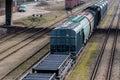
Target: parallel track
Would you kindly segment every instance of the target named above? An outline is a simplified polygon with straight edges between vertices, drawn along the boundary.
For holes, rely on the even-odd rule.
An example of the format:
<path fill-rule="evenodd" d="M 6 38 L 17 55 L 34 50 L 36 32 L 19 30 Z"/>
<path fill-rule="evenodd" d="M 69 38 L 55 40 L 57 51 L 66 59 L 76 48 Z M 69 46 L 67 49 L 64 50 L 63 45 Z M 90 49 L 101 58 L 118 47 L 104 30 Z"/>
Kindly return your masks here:
<path fill-rule="evenodd" d="M 111 19 L 111 24 L 110 24 L 105 37 L 103 44 L 98 57 L 93 71 L 91 76 L 90 80 L 95 80 L 98 69 L 101 61 L 102 57 L 103 54 L 108 40 L 110 35 L 111 29 L 111 28 L 113 24 L 114 18 L 115 20 L 116 13 L 119 7 L 119 2 L 115 12 L 112 20 Z M 112 52 L 111 53 L 114 53 L 112 54 L 111 55 L 111 57 L 115 57 L 114 56 L 115 46 L 116 48 L 117 35 L 115 36 L 114 40 L 114 44 L 113 42 L 114 46 L 112 48 Z M 105 80 L 110 80 L 110 78 L 111 72 L 110 74 L 111 70 L 112 69 L 108 70 L 108 76 L 107 74 L 108 78 Z M 118 34 L 118 30 L 117 29 L 118 29 L 116 26 L 116 35 L 117 34 Z M 112 64 L 113 62 L 111 64 L 111 62 L 108 64 L 112 66 Z M 113 58 L 110 60 L 113 61 L 113 60 Z M 119 22 L 118 21 L 118 23 L 119 23 Z"/>
<path fill-rule="evenodd" d="M 17 73 L 17 69 L 23 66 L 29 61 L 31 62 L 32 58 L 35 57 L 36 59 L 36 54 L 37 55 L 42 53 L 39 53 L 41 50 L 47 46 L 48 46 L 49 43 L 47 43 L 44 45 L 37 51 L 23 62 L 17 66 L 3 77 L 2 76 L 1 80 L 5 79 L 4 80 L 6 79 L 6 76 L 8 76 L 12 74 L 14 74 L 15 70 Z M 14 80 L 17 80 L 30 69 L 40 60 L 48 53 L 49 53 L 49 51 L 45 51 L 47 52 L 45 53 L 40 56 L 39 57 L 39 58 L 34 61 L 36 62 L 33 63 L 28 67 L 20 74 L 15 77 Z"/>
<path fill-rule="evenodd" d="M 33 22 L 31 22 L 31 23 L 26 26 L 25 26 L 22 28 L 18 29 L 17 27 L 13 29 L 15 29 L 15 31 L 11 30 L 14 32 L 10 33 L 12 32 L 10 31 L 7 32 L 11 32 L 4 35 L 2 35 L 1 34 L 0 39 L 6 38 L 4 39 L 7 40 L 16 36 L 19 34 L 20 34 L 31 29 L 31 28 L 35 28 L 33 27 L 32 26 Z M 4 25 L 3 28 L 6 28 Z M 11 28 L 10 25 L 9 28 Z M 10 35 L 11 33 L 13 35 Z M 16 30 L 16 28 L 17 28 L 17 29 Z"/>
<path fill-rule="evenodd" d="M 28 45 L 32 42 L 36 40 L 49 32 L 51 30 L 47 30 L 47 28 L 46 27 L 45 29 L 38 31 L 33 34 L 27 38 L 16 44 L 1 52 L 0 54 L 2 54 L 8 50 L 20 44 L 29 39 L 30 39 L 30 41 L 26 43 L 19 48 L 12 52 L 13 53 L 8 54 L 5 56 L 1 58 L 0 57 L 0 61 L 1 61 L 13 54 L 24 47 Z M 32 37 L 36 36 L 37 34 L 37 37 L 33 38 Z M 43 32 L 41 34 L 41 31 L 45 31 Z"/>
<path fill-rule="evenodd" d="M 117 24 L 114 35 L 114 39 L 112 48 L 111 52 L 111 56 L 110 57 L 108 69 L 107 74 L 106 80 L 110 80 L 111 79 L 111 75 L 113 63 L 115 54 L 117 41 L 118 35 L 119 30 L 118 32 L 119 28 L 120 16 L 120 11 L 119 13 L 118 16 L 119 14 Z M 119 0 L 119 4 L 120 3 L 120 0 Z M 119 8 L 120 5 L 118 6 Z"/>

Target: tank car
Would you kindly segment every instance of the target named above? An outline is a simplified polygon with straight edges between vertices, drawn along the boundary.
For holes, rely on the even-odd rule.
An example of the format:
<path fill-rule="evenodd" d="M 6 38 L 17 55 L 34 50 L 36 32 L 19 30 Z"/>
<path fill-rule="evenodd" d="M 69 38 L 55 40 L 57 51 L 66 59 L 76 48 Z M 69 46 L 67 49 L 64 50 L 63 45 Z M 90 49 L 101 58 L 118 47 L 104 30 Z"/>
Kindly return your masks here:
<path fill-rule="evenodd" d="M 91 13 L 94 17 L 94 28 L 95 30 L 97 26 L 104 17 L 106 15 L 108 8 L 108 1 L 104 1 L 104 2 L 99 1 L 95 3 L 95 4 L 84 9 L 83 12 L 85 11 Z"/>
<path fill-rule="evenodd" d="M 96 29 L 96 28 L 99 23 L 101 19 L 101 12 L 100 14 L 101 10 L 98 6 L 93 5 L 91 6 L 90 6 L 83 10 L 83 13 L 85 11 L 93 14 L 94 18 L 94 29 Z"/>

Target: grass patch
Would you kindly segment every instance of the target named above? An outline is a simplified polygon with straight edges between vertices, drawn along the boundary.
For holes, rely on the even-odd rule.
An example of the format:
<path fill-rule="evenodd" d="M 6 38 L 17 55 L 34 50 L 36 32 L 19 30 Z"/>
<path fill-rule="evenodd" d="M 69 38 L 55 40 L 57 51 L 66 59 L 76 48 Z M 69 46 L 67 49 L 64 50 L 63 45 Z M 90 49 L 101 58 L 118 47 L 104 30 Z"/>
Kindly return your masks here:
<path fill-rule="evenodd" d="M 30 17 L 23 18 L 15 21 L 14 24 L 16 24 L 27 25 L 31 23 L 42 22 L 40 23 L 47 21 L 42 17 L 34 16 L 36 17 L 32 16 L 28 16 Z"/>
<path fill-rule="evenodd" d="M 70 80 L 89 80 L 89 76 L 91 76 L 89 74 L 92 61 L 93 61 L 95 56 L 97 52 L 96 48 L 98 44 L 99 43 L 95 43 L 95 40 L 94 42 L 90 44 L 88 49 L 87 49 L 85 54 L 79 62 L 79 63 L 73 72 L 71 77 Z"/>
<path fill-rule="evenodd" d="M 52 11 L 52 12 L 45 14 L 44 13 L 41 17 L 39 16 L 31 16 L 17 20 L 13 22 L 14 24 L 21 25 L 28 25 L 32 24 L 32 26 L 41 26 L 41 24 L 48 24 L 54 21 L 59 18 L 61 17 L 59 16 L 63 16 L 61 15 L 65 14 L 65 11 Z"/>

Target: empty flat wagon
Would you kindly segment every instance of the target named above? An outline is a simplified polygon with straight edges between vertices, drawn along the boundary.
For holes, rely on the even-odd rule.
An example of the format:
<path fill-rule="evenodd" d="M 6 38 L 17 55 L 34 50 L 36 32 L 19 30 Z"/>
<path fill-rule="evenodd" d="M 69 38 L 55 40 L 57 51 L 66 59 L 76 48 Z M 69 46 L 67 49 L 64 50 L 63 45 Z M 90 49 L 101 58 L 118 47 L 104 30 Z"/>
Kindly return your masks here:
<path fill-rule="evenodd" d="M 47 57 L 41 62 L 36 66 L 33 68 L 33 73 L 55 73 L 56 74 L 56 78 L 59 79 L 63 77 L 64 77 L 64 76 L 67 72 L 71 66 L 72 64 L 72 58 L 71 60 L 70 55 L 58 54 L 49 54 L 51 55 L 47 55 L 49 56 Z"/>
<path fill-rule="evenodd" d="M 34 73 L 30 73 L 28 74 L 22 79 L 20 80 L 55 80 L 55 74 L 53 73 L 43 74 L 45 73 L 32 74 Z"/>

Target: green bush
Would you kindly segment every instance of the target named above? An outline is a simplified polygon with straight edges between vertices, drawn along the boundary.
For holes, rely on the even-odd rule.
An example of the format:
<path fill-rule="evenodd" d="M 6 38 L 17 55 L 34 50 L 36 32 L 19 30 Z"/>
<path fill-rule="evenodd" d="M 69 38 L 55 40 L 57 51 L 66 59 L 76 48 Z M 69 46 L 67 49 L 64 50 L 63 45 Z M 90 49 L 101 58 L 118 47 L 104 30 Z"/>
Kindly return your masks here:
<path fill-rule="evenodd" d="M 27 18 L 29 19 L 27 20 L 30 20 L 32 22 L 37 22 L 41 21 L 42 18 L 37 16 L 36 17 L 32 16 L 31 16 Z"/>

